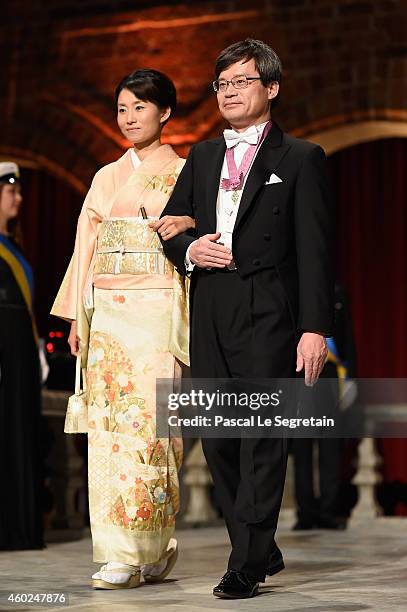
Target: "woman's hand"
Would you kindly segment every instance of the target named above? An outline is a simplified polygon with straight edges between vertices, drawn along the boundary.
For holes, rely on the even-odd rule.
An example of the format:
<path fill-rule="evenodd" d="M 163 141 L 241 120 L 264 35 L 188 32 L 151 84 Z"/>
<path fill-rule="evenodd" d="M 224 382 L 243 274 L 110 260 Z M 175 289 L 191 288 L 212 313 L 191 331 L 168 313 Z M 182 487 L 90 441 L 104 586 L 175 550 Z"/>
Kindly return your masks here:
<path fill-rule="evenodd" d="M 79 352 L 79 339 L 77 335 L 77 325 L 76 320 L 72 320 L 70 332 L 68 338 L 68 343 L 70 347 L 72 355 L 77 356 Z"/>
<path fill-rule="evenodd" d="M 160 234 L 163 240 L 166 241 L 191 228 L 195 228 L 195 220 L 188 216 L 175 216 L 165 215 L 161 219 L 149 223 L 149 227 Z"/>

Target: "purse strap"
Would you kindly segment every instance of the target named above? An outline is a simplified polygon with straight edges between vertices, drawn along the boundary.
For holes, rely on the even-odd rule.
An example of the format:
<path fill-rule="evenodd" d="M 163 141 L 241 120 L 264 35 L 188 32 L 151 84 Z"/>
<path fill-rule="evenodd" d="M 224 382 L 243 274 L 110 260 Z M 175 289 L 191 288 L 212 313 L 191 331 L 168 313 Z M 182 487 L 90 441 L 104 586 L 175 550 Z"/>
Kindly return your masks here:
<path fill-rule="evenodd" d="M 82 389 L 85 393 L 86 391 L 86 377 L 83 370 L 81 366 L 81 355 L 79 351 L 76 360 L 75 385 L 75 395 L 80 395 L 81 393 L 81 377 L 82 379 Z"/>

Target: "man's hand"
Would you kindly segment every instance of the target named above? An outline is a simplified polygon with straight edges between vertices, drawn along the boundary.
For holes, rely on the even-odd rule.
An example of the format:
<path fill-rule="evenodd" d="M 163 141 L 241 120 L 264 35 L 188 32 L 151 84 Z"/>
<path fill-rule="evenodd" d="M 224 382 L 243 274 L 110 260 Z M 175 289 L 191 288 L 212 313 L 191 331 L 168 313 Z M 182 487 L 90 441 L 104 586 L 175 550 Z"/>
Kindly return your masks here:
<path fill-rule="evenodd" d="M 193 243 L 189 251 L 189 258 L 191 262 L 201 268 L 223 268 L 230 264 L 232 260 L 232 255 L 230 249 L 216 242 L 221 236 L 220 232 L 204 235 Z"/>
<path fill-rule="evenodd" d="M 304 368 L 305 372 L 305 384 L 308 386 L 313 386 L 316 382 L 325 364 L 328 351 L 325 338 L 321 334 L 310 332 L 304 332 L 298 344 L 297 351 L 297 364 L 296 371 L 299 372 Z"/>
<path fill-rule="evenodd" d="M 163 240 L 166 241 L 191 228 L 195 228 L 195 220 L 188 216 L 177 216 L 165 215 L 160 220 L 149 222 L 149 227 L 160 234 Z"/>
<path fill-rule="evenodd" d="M 79 339 L 77 335 L 77 325 L 76 320 L 72 320 L 71 325 L 71 327 L 68 339 L 68 343 L 70 347 L 72 355 L 77 356 L 79 352 Z"/>

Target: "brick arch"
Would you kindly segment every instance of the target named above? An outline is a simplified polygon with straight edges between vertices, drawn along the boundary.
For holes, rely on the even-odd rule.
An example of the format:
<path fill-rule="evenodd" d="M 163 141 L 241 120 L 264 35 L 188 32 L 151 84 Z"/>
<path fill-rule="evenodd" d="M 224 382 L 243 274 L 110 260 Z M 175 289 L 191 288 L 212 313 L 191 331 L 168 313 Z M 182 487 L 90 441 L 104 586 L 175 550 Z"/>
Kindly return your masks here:
<path fill-rule="evenodd" d="M 0 159 L 13 161 L 23 168 L 37 169 L 42 168 L 51 174 L 57 177 L 72 187 L 83 196 L 86 192 L 86 187 L 81 180 L 77 178 L 74 174 L 68 171 L 60 164 L 42 154 L 31 151 L 25 148 L 23 149 L 13 146 L 0 146 Z"/>
<path fill-rule="evenodd" d="M 95 113 L 96 122 L 91 122 L 92 115 L 76 112 L 75 108 L 44 95 L 35 109 L 29 114 L 22 114 L 19 121 L 7 126 L 0 144 L 0 156 L 18 161 L 22 166 L 37 167 L 43 169 L 67 183 L 82 195 L 87 191 L 94 174 L 103 165 L 122 154 L 125 144 L 113 136 L 113 130 L 108 126 L 104 117 L 100 118 Z M 105 122 L 107 129 L 102 129 Z M 82 106 L 86 109 L 86 103 Z"/>
<path fill-rule="evenodd" d="M 354 113 L 339 117 L 335 117 L 311 124 L 292 131 L 294 135 L 305 138 L 322 146 L 328 156 L 340 150 L 365 142 L 388 138 L 407 138 L 407 110 L 388 109 L 382 110 Z"/>

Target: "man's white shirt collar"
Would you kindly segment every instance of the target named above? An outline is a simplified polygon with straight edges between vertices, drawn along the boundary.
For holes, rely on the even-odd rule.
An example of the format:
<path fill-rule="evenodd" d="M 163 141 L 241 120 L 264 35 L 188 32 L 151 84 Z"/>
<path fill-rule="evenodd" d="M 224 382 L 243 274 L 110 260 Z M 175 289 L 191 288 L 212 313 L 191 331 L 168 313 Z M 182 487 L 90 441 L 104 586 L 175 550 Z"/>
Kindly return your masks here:
<path fill-rule="evenodd" d="M 266 122 L 256 126 L 253 125 L 243 132 L 238 132 L 233 129 L 225 129 L 223 133 L 225 141 L 227 148 L 230 148 L 244 142 L 250 145 L 254 145 L 257 144 L 259 136 L 268 122 Z"/>

